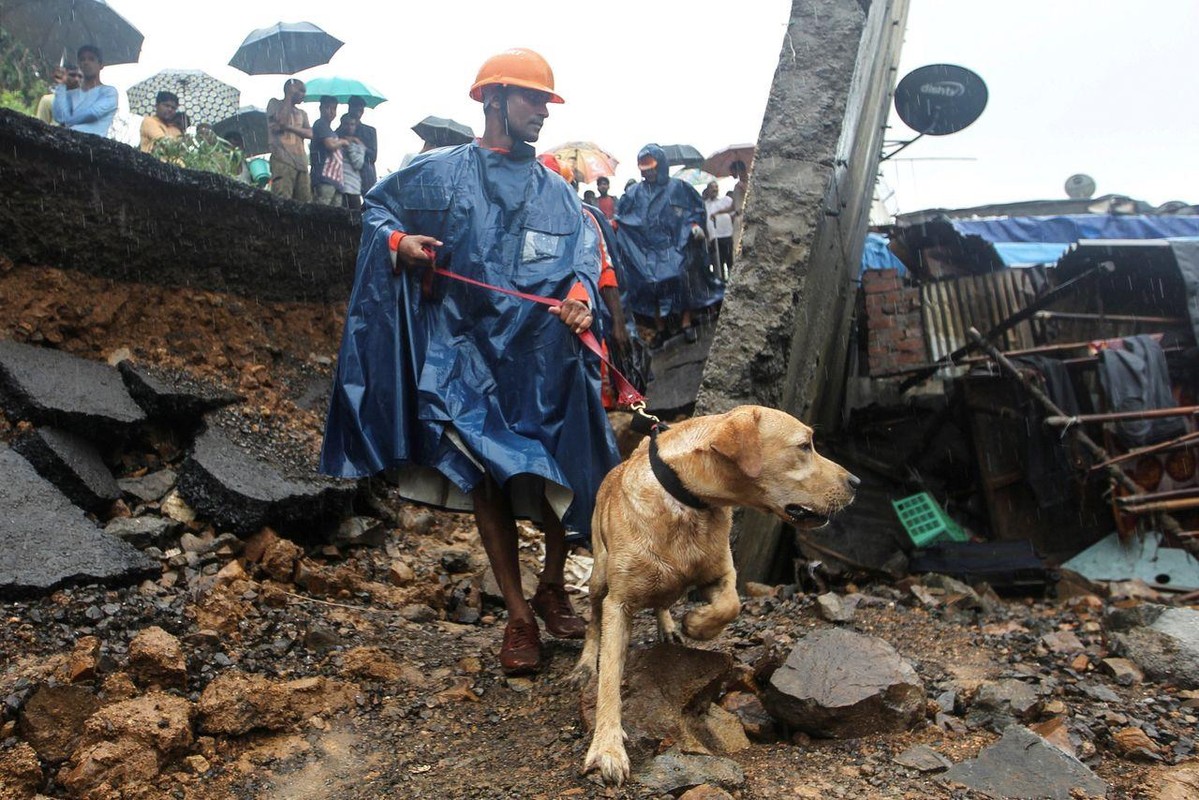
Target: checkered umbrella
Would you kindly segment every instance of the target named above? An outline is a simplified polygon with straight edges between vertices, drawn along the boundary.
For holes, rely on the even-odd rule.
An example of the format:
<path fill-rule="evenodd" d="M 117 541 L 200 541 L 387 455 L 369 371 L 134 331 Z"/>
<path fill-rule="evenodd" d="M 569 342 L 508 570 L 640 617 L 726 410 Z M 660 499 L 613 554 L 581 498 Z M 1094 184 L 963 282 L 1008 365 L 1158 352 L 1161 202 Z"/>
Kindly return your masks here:
<path fill-rule="evenodd" d="M 220 81 L 200 70 L 187 70 L 169 69 L 161 71 L 129 88 L 128 96 L 131 113 L 146 116 L 154 114 L 156 94 L 161 91 L 170 91 L 179 97 L 179 110 L 186 113 L 192 124 L 222 120 L 237 113 L 239 109 L 240 89 Z"/>

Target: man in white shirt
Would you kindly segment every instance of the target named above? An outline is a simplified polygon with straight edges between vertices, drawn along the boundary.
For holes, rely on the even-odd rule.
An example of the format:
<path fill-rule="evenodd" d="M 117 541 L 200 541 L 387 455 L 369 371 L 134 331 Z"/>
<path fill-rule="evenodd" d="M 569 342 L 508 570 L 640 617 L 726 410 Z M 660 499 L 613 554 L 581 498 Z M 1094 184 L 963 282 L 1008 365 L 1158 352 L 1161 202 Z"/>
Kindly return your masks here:
<path fill-rule="evenodd" d="M 733 262 L 733 222 L 732 218 L 734 202 L 732 196 L 720 196 L 718 183 L 712 180 L 705 189 L 703 195 L 707 219 L 706 225 L 707 231 L 709 257 L 713 268 L 718 270 L 723 279 L 727 281 Z"/>

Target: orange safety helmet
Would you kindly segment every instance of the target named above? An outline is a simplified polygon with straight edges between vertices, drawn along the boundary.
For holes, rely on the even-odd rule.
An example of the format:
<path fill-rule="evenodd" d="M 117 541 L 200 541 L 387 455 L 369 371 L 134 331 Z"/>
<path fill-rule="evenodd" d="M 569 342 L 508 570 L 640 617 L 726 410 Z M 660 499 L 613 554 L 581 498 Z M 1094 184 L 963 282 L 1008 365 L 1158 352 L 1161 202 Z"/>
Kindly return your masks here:
<path fill-rule="evenodd" d="M 552 70 L 547 61 L 539 54 L 527 48 L 511 48 L 487 59 L 479 70 L 475 81 L 470 90 L 470 97 L 478 102 L 483 100 L 482 88 L 489 85 L 517 86 L 546 92 L 550 95 L 549 102 L 556 103 L 564 103 L 563 98 L 554 92 L 554 79 Z"/>

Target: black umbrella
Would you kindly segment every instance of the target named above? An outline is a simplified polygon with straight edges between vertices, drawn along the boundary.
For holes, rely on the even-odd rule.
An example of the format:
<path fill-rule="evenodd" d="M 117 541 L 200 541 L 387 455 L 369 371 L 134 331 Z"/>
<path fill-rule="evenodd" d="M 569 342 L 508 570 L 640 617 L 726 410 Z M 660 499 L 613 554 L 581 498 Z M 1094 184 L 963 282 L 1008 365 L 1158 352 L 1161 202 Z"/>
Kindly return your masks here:
<path fill-rule="evenodd" d="M 289 23 L 280 22 L 273 26 L 253 31 L 245 40 L 230 61 L 230 65 L 248 74 L 283 74 L 290 75 L 311 67 L 326 64 L 344 43 L 313 24 L 307 22 Z"/>
<path fill-rule="evenodd" d="M 411 128 L 425 142 L 435 147 L 443 147 L 469 143 L 475 139 L 473 128 L 450 119 L 433 116 L 428 116 Z"/>
<path fill-rule="evenodd" d="M 144 37 L 139 31 L 101 0 L 0 0 L 0 26 L 29 49 L 37 53 L 48 63 L 58 65 L 64 57 L 73 62 L 78 48 L 86 44 L 94 45 L 102 51 L 104 64 L 111 65 L 137 62 Z"/>
<path fill-rule="evenodd" d="M 689 145 L 661 145 L 666 157 L 668 166 L 701 167 L 705 159 L 702 153 L 694 147 Z"/>
<path fill-rule="evenodd" d="M 270 150 L 266 111 L 254 106 L 242 106 L 236 114 L 214 124 L 213 128 L 219 137 L 228 139 L 228 133 L 235 132 L 241 135 L 244 145 L 242 149 L 247 156 L 264 153 Z"/>

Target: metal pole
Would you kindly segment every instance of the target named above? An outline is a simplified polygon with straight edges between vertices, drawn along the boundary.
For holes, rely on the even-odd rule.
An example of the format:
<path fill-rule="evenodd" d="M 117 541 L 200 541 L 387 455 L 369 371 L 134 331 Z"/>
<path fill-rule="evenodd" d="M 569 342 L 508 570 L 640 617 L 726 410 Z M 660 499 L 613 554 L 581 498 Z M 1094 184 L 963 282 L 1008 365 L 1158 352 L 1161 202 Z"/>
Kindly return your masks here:
<path fill-rule="evenodd" d="M 1173 408 L 1153 409 L 1131 412 L 1116 412 L 1070 416 L 1047 416 L 1044 420 L 1044 424 L 1055 427 L 1066 427 L 1077 424 L 1085 424 L 1144 419 L 1155 419 L 1199 414 L 1199 405 Z"/>

